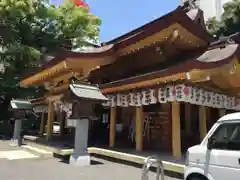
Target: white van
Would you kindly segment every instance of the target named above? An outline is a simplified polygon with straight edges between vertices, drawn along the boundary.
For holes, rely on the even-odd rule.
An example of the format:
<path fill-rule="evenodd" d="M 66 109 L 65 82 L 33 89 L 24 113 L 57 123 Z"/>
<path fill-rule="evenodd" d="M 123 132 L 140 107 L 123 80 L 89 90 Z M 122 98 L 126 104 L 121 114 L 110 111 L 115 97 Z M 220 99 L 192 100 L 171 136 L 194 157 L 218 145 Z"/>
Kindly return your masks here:
<path fill-rule="evenodd" d="M 186 164 L 184 172 L 184 179 L 187 180 L 240 180 L 240 113 L 233 113 L 224 116 L 217 121 L 208 133 L 203 140 L 200 145 L 192 146 L 194 147 L 189 148 L 186 157 Z"/>

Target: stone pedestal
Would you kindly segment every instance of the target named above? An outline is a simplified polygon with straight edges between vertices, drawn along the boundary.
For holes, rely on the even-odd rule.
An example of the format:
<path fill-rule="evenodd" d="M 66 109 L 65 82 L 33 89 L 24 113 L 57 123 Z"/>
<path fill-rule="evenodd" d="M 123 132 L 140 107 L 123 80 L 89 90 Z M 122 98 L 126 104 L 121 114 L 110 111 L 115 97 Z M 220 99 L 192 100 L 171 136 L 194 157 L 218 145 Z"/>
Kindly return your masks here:
<path fill-rule="evenodd" d="M 12 146 L 21 146 L 22 142 L 21 133 L 22 120 L 15 120 L 14 131 L 13 137 L 10 144 Z"/>
<path fill-rule="evenodd" d="M 72 164 L 78 166 L 86 166 L 90 165 L 90 157 L 87 151 L 88 139 L 88 132 L 89 120 L 87 119 L 78 119 L 80 120 L 76 120 L 75 135 L 75 147 L 73 152 L 70 158 L 70 164 Z"/>

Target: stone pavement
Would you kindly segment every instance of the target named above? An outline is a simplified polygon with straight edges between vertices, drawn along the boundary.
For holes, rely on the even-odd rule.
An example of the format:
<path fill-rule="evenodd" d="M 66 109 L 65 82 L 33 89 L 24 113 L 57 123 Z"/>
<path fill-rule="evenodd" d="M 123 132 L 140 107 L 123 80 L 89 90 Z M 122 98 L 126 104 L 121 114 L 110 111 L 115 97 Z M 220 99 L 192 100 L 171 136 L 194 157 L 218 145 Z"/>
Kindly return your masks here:
<path fill-rule="evenodd" d="M 141 169 L 125 165 L 114 163 L 99 159 L 94 158 L 94 165 L 86 167 L 77 167 L 61 162 L 57 159 L 43 159 L 39 158 L 37 159 L 26 159 L 10 161 L 0 159 L 1 175 L 1 179 L 8 180 L 40 180 L 44 179 L 59 180 L 74 180 L 78 179 L 89 180 L 124 180 L 122 179 L 131 180 L 140 180 L 141 174 Z M 150 173 L 150 180 L 155 178 L 155 173 Z M 178 180 L 176 179 L 167 177 L 166 180 Z"/>
<path fill-rule="evenodd" d="M 11 151 L 0 151 L 0 159 L 14 160 L 23 159 L 27 159 L 38 158 L 38 156 L 29 152 L 28 152 L 25 150 L 13 150 Z"/>
<path fill-rule="evenodd" d="M 18 147 L 9 147 L 7 142 L 0 141 L 0 155 L 4 152 L 7 154 L 12 154 L 11 157 L 13 158 L 0 158 L 1 175 L 1 179 L 8 180 L 40 180 L 44 179 L 59 180 L 74 180 L 78 179 L 89 180 L 121 180 L 125 179 L 134 180 L 141 180 L 141 169 L 126 165 L 115 163 L 105 160 L 93 157 L 92 158 L 92 165 L 85 167 L 76 167 L 69 164 L 58 159 L 51 157 L 41 157 L 33 154 L 29 152 L 25 149 Z M 150 180 L 155 179 L 155 173 L 151 172 L 150 175 Z M 165 180 L 179 180 L 174 178 L 166 177 Z M 27 153 L 29 157 L 25 157 Z M 15 156 L 13 155 L 15 152 Z M 21 156 L 21 158 L 18 157 Z"/>
<path fill-rule="evenodd" d="M 0 141 L 0 159 L 14 160 L 23 159 L 27 159 L 38 158 L 38 156 L 23 149 L 19 147 L 13 147 L 8 145 L 10 141 Z"/>
<path fill-rule="evenodd" d="M 10 141 L 6 140 L 0 140 L 0 151 L 4 151 L 17 150 L 21 150 L 21 147 L 17 147 L 9 146 Z"/>

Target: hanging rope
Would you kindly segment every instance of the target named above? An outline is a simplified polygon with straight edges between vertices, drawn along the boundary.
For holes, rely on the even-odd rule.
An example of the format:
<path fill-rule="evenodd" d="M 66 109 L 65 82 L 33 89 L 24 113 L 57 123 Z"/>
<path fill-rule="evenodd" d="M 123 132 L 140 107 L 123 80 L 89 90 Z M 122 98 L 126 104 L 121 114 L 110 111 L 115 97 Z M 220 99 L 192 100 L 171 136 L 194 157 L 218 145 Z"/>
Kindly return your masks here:
<path fill-rule="evenodd" d="M 131 118 L 130 120 L 130 124 L 129 129 L 128 139 L 131 139 L 132 142 L 135 142 L 136 126 L 135 118 Z"/>
<path fill-rule="evenodd" d="M 149 115 L 147 116 L 145 116 L 144 121 L 144 129 L 143 134 L 144 138 L 146 135 L 149 142 L 150 138 L 150 125 L 152 121 L 152 117 Z"/>

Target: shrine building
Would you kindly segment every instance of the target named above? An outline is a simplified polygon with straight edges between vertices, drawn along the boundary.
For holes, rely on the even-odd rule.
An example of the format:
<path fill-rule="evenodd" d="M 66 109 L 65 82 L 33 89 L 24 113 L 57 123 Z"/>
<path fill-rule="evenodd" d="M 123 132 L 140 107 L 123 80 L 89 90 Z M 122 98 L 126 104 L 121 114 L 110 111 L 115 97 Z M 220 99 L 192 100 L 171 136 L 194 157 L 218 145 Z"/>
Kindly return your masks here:
<path fill-rule="evenodd" d="M 238 34 L 217 41 L 213 41 L 205 28 L 203 13 L 200 9 L 189 9 L 185 7 L 179 7 L 173 11 L 124 35 L 102 44 L 102 46 L 79 52 L 63 52 L 53 59 L 42 66 L 39 70 L 24 78 L 20 83 L 21 87 L 44 85 L 48 92 L 44 98 L 48 107 L 47 128 L 46 135 L 47 139 L 51 139 L 54 114 L 65 112 L 66 116 L 59 116 L 63 126 L 74 112 L 83 112 L 90 117 L 89 134 L 99 133 L 101 128 L 107 129 L 108 144 L 111 147 L 134 148 L 138 151 L 153 150 L 171 153 L 173 157 L 180 158 L 187 148 L 200 142 L 206 134 L 208 130 L 218 118 L 226 113 L 239 110 L 240 106 L 239 92 L 240 84 L 238 80 L 240 76 L 239 56 L 240 54 Z M 87 105 L 87 101 L 79 105 L 74 104 L 76 98 L 84 95 L 95 96 L 104 101 L 104 97 L 100 97 L 101 93 L 109 100 L 99 104 Z M 90 83 L 101 90 L 98 95 L 84 88 Z M 99 123 L 107 125 L 93 128 L 95 124 Z M 104 134 L 98 134 L 99 142 Z M 43 134 L 43 122 L 42 124 L 41 134 Z M 69 93 L 74 95 L 69 99 Z"/>

